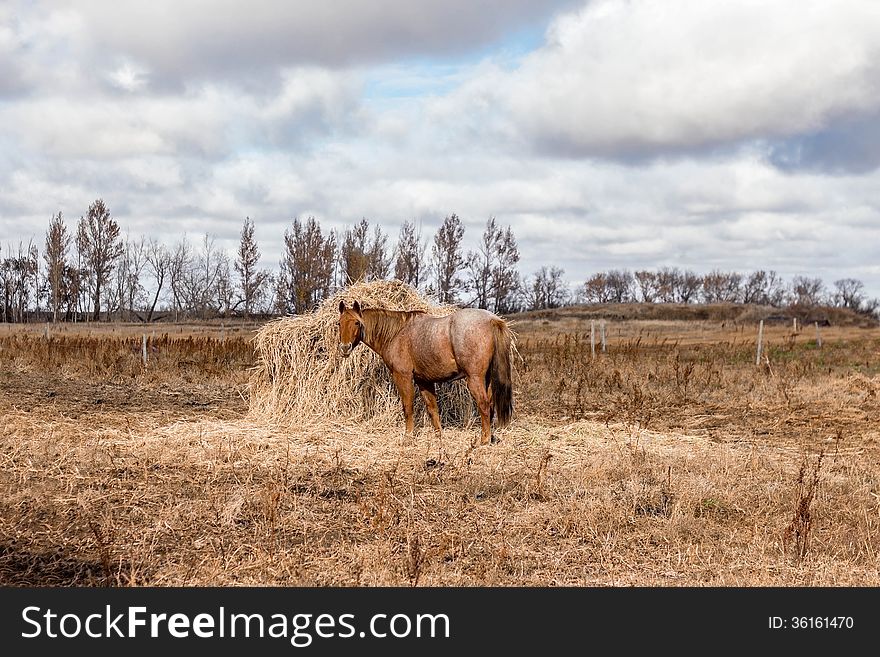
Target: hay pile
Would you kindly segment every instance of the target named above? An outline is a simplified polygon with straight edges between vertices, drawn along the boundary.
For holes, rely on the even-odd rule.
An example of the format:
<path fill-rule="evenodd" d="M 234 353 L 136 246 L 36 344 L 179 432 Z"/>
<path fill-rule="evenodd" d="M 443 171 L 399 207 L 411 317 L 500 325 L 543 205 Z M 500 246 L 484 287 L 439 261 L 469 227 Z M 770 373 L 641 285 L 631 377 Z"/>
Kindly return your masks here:
<path fill-rule="evenodd" d="M 265 324 L 254 338 L 260 362 L 250 385 L 250 413 L 256 419 L 273 424 L 288 425 L 326 421 L 350 422 L 354 421 L 403 427 L 403 417 L 399 395 L 382 360 L 367 345 L 359 345 L 348 358 L 342 358 L 338 351 L 338 307 L 341 299 L 349 306 L 356 300 L 365 308 L 381 308 L 389 310 L 423 310 L 435 316 L 444 316 L 454 311 L 455 307 L 432 304 L 411 287 L 398 281 L 358 282 L 328 298 L 312 313 L 281 318 Z M 473 402 L 465 384 L 458 381 L 437 386 L 441 418 L 444 426 L 465 426 L 475 415 Z M 416 428 L 431 425 L 426 420 L 421 396 L 417 394 L 415 405 Z"/>

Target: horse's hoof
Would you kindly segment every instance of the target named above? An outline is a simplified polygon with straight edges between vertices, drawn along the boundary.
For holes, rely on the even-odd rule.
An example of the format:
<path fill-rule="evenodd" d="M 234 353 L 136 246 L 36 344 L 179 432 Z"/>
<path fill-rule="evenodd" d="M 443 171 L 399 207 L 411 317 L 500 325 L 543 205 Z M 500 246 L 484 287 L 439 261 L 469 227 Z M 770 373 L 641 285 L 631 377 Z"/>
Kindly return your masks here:
<path fill-rule="evenodd" d="M 500 438 L 493 434 L 490 438 L 490 443 L 492 444 L 496 444 L 501 442 Z"/>

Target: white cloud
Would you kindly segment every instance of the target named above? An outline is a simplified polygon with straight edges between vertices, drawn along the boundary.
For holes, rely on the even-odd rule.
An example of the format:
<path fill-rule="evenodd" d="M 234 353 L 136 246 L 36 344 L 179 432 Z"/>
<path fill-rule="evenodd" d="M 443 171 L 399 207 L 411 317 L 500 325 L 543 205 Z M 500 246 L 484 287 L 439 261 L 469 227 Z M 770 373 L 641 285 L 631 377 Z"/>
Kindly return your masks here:
<path fill-rule="evenodd" d="M 358 83 L 349 74 L 328 72 L 317 69 L 285 70 L 278 96 L 261 97 L 243 94 L 233 88 L 217 85 L 200 87 L 197 92 L 177 95 L 125 95 L 96 93 L 80 96 L 55 95 L 51 90 L 45 95 L 28 97 L 0 107 L 0 122 L 15 129 L 9 130 L 10 138 L 29 151 L 55 157 L 82 158 L 127 158 L 138 155 L 200 155 L 209 159 L 225 157 L 238 148 L 276 148 L 304 144 L 307 139 L 335 129 L 342 129 L 357 115 Z"/>
<path fill-rule="evenodd" d="M 96 56 L 108 51 L 127 56 L 153 71 L 158 78 L 179 81 L 191 78 L 246 77 L 262 70 L 308 64 L 343 66 L 371 64 L 407 55 L 460 55 L 462 51 L 477 48 L 497 40 L 511 30 L 528 27 L 530 22 L 544 20 L 553 10 L 573 4 L 573 0 L 554 0 L 538 3 L 528 0 L 447 0 L 443 2 L 413 2 L 409 0 L 330 0 L 318 3 L 305 0 L 254 0 L 244 3 L 237 0 L 151 0 L 71 0 L 67 3 L 85 22 Z"/>
<path fill-rule="evenodd" d="M 144 89 L 148 81 L 146 70 L 130 62 L 124 62 L 115 69 L 108 73 L 107 78 L 112 85 L 122 90 L 129 92 L 134 92 Z"/>
<path fill-rule="evenodd" d="M 749 139 L 787 136 L 818 129 L 842 115 L 880 109 L 880 13 L 872 0 L 821 1 L 746 0 L 719 3 L 700 0 L 596 0 L 575 13 L 559 16 L 548 33 L 548 42 L 513 72 L 497 72 L 472 82 L 471 95 L 480 99 L 488 92 L 521 136 L 543 151 L 572 155 L 619 157 L 701 149 Z"/>
<path fill-rule="evenodd" d="M 48 7 L 37 6 L 25 0 L 10 0 L 0 5 L 0 97 L 22 95 L 40 88 L 52 88 L 58 93 L 67 92 L 76 88 L 82 83 L 83 73 L 81 66 L 83 36 L 83 25 L 79 15 L 72 11 L 52 6 Z"/>

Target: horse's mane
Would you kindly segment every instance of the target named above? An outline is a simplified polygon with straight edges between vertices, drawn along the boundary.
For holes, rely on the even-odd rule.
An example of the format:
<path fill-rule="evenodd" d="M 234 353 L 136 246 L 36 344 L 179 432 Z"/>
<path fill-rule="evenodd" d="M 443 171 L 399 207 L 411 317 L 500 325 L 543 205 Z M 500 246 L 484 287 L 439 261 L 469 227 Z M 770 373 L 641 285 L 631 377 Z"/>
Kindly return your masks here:
<path fill-rule="evenodd" d="M 394 311 L 382 309 L 363 309 L 362 315 L 368 340 L 376 351 L 380 353 L 401 328 L 415 316 L 424 315 L 425 311 Z"/>

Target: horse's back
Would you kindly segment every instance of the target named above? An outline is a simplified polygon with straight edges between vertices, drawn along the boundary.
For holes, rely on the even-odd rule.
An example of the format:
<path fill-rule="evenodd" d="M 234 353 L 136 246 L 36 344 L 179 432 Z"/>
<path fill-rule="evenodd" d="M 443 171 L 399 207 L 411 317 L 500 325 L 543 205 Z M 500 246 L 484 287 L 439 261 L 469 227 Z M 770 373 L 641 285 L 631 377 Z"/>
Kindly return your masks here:
<path fill-rule="evenodd" d="M 503 321 L 495 315 L 483 309 L 464 308 L 446 316 L 439 317 L 424 315 L 415 317 L 404 330 L 405 340 L 397 345 L 400 349 L 406 348 L 416 374 L 438 380 L 457 378 L 475 370 L 484 370 L 491 358 L 493 346 L 493 323 Z"/>
<path fill-rule="evenodd" d="M 484 369 L 493 355 L 494 344 L 493 324 L 503 322 L 500 318 L 487 310 L 471 308 L 464 308 L 454 313 L 450 318 L 450 338 L 453 351 L 458 362 L 468 369 Z"/>
<path fill-rule="evenodd" d="M 497 316 L 487 310 L 475 308 L 462 308 L 449 316 L 451 325 L 451 334 L 454 340 L 457 337 L 465 339 L 469 337 L 477 337 L 470 334 L 474 331 L 481 332 L 490 329 L 493 321 L 502 321 Z"/>

